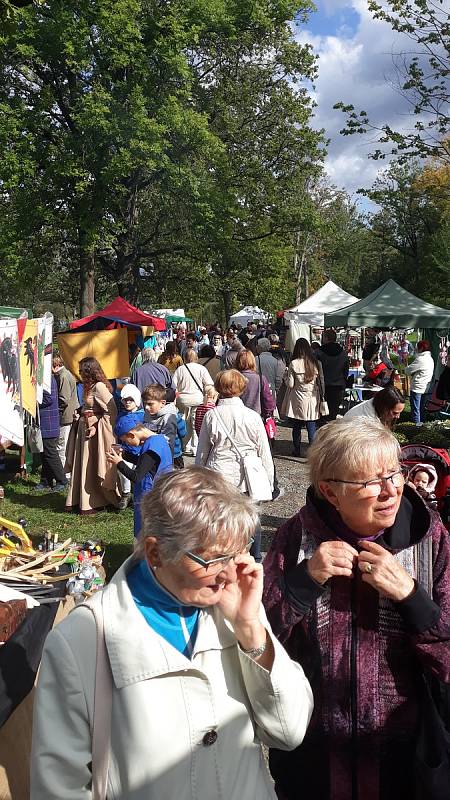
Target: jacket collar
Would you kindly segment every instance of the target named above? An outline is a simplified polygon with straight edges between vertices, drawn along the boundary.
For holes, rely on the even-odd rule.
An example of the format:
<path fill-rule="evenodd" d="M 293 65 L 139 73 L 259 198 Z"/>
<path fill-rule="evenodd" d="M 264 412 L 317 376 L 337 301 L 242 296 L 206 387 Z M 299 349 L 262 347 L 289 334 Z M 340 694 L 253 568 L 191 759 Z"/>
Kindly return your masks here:
<path fill-rule="evenodd" d="M 148 624 L 136 606 L 127 583 L 127 575 L 136 563 L 136 558 L 132 555 L 118 570 L 111 581 L 100 594 L 103 610 L 105 640 L 110 662 L 114 682 L 117 689 L 168 673 L 183 671 L 194 668 L 196 656 L 208 650 L 221 650 L 236 644 L 236 638 L 232 629 L 215 607 L 200 612 L 197 636 L 191 661 L 155 632 Z"/>
<path fill-rule="evenodd" d="M 377 542 L 393 552 L 397 552 L 417 544 L 430 532 L 433 520 L 429 510 L 426 504 L 415 490 L 405 485 L 398 512 L 394 523 L 391 527 L 384 530 Z M 336 539 L 339 535 L 329 523 L 332 518 L 328 512 L 329 502 L 317 496 L 311 485 L 307 492 L 306 503 L 299 513 L 300 520 L 307 531 L 320 541 Z"/>

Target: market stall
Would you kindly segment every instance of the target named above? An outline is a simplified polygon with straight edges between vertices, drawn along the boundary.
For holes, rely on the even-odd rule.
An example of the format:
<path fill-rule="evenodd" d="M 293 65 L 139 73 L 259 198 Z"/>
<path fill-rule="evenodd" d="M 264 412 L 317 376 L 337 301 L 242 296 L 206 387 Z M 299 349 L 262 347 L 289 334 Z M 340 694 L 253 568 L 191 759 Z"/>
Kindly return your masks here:
<path fill-rule="evenodd" d="M 163 331 L 167 328 L 165 320 L 141 311 L 122 298 L 118 297 L 107 306 L 91 315 L 70 323 L 69 330 L 57 335 L 58 345 L 66 367 L 78 378 L 78 362 L 85 357 L 95 357 L 101 364 L 109 380 L 128 375 L 129 371 L 129 346 L 136 341 L 142 348 L 145 340 L 149 340 L 156 331 Z"/>
<path fill-rule="evenodd" d="M 250 322 L 266 321 L 270 315 L 269 313 L 256 306 L 248 305 L 234 314 L 230 317 L 229 324 L 240 324 L 244 327 Z"/>
<path fill-rule="evenodd" d="M 334 310 L 328 311 L 324 316 L 325 327 L 354 327 L 359 328 L 368 327 L 382 329 L 394 328 L 401 329 L 421 328 L 445 329 L 450 327 L 450 311 L 433 305 L 417 297 L 402 287 L 393 280 L 389 279 L 365 298 Z"/>
<path fill-rule="evenodd" d="M 316 292 L 298 305 L 284 311 L 284 320 L 290 325 L 286 338 L 286 349 L 292 352 L 295 342 L 299 338 L 305 338 L 311 342 L 311 327 L 324 328 L 324 317 L 325 313 L 357 301 L 357 298 L 342 289 L 336 284 L 330 280 Z"/>

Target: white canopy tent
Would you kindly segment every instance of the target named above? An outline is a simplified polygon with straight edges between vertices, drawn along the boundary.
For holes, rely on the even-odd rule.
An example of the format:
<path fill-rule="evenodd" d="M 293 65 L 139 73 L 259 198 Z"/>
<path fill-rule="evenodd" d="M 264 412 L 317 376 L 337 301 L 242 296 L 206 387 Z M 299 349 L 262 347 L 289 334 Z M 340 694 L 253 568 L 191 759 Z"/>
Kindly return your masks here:
<path fill-rule="evenodd" d="M 324 315 L 331 312 L 357 302 L 359 300 L 342 289 L 332 281 L 328 281 L 325 285 L 299 305 L 285 311 L 284 316 L 285 320 L 294 323 L 320 327 L 324 327 Z"/>
<path fill-rule="evenodd" d="M 230 317 L 229 324 L 235 323 L 236 324 L 240 323 L 242 326 L 246 326 L 248 322 L 252 322 L 255 320 L 266 320 L 270 316 L 268 312 L 263 310 L 256 306 L 249 305 L 241 309 Z"/>

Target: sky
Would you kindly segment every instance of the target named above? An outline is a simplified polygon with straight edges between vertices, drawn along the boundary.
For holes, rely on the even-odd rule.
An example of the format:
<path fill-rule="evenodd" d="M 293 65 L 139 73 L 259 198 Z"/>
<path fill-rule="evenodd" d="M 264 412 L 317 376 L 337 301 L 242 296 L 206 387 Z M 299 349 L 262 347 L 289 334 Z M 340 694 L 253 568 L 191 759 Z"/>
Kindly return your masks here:
<path fill-rule="evenodd" d="M 396 78 L 395 55 L 403 50 L 408 43 L 385 22 L 374 20 L 368 9 L 367 0 L 316 0 L 317 12 L 311 15 L 308 22 L 295 27 L 294 33 L 297 41 L 310 43 L 319 57 L 319 76 L 316 82 L 314 95 L 317 105 L 313 127 L 324 128 L 330 140 L 326 168 L 331 181 L 340 188 L 344 188 L 352 195 L 360 188 L 370 188 L 380 170 L 386 168 L 387 162 L 370 160 L 367 155 L 376 148 L 376 136 L 372 133 L 365 135 L 342 136 L 339 132 L 345 125 L 345 114 L 332 108 L 337 101 L 354 105 L 356 111 L 365 110 L 374 123 L 387 123 L 398 129 L 407 129 L 411 123 L 409 102 L 393 88 Z M 363 199 L 359 201 L 362 210 L 368 210 L 371 204 Z"/>

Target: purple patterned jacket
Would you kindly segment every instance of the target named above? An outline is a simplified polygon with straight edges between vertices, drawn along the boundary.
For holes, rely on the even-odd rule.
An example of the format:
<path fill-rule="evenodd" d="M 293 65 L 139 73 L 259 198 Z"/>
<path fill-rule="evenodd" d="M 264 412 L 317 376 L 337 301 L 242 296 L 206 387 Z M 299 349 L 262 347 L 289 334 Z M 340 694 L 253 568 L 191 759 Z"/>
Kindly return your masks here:
<path fill-rule="evenodd" d="M 310 488 L 305 507 L 279 528 L 264 563 L 265 577 L 264 603 L 272 628 L 291 656 L 302 665 L 314 691 L 315 709 L 304 743 L 291 753 L 274 750 L 270 752 L 270 766 L 279 798 L 295 800 L 414 800 L 413 756 L 418 719 L 421 667 L 444 683 L 450 683 L 450 538 L 439 517 L 428 509 L 415 491 L 406 486 L 396 520 L 376 541 L 391 551 L 417 582 L 414 594 L 399 604 L 382 597 L 355 572 L 355 578 L 334 577 L 322 587 L 312 579 L 306 569 L 307 561 L 321 541 L 336 538 L 335 532 L 324 525 L 325 501 L 317 499 Z M 432 598 L 425 587 L 423 577 L 431 563 L 428 575 L 432 582 Z"/>

